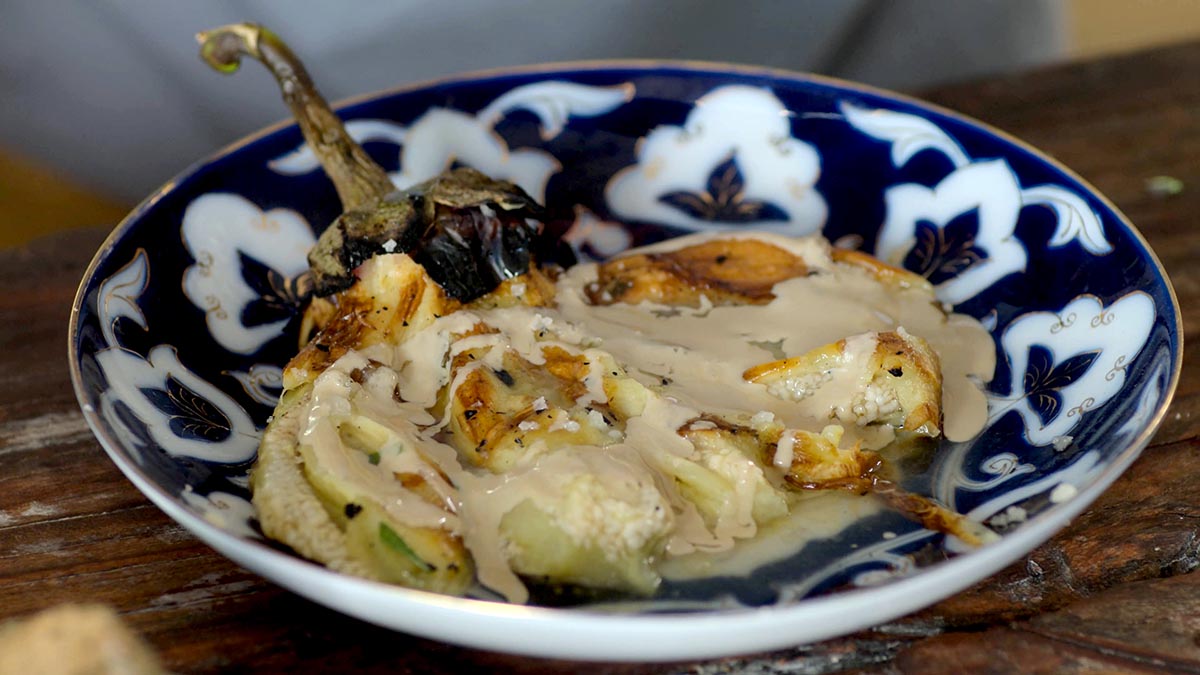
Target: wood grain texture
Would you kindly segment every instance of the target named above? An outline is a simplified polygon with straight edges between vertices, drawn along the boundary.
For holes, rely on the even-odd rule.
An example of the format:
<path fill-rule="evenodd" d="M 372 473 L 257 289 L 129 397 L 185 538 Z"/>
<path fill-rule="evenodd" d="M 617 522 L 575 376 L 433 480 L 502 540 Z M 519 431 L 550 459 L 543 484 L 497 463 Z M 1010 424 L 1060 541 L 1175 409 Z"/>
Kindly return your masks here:
<path fill-rule="evenodd" d="M 1200 367 L 1191 367 L 1198 340 L 1190 340 L 1179 393 L 1151 447 L 1101 499 L 1060 534 L 1016 565 L 924 611 L 849 637 L 751 657 L 676 664 L 576 664 L 487 653 L 445 645 L 374 627 L 303 600 L 230 563 L 168 520 L 122 477 L 87 431 L 70 388 L 65 353 L 67 317 L 77 281 L 104 233 L 84 229 L 37 241 L 25 248 L 0 252 L 0 494 L 0 620 L 69 600 L 108 602 L 163 655 L 168 667 L 182 672 L 406 672 L 639 673 L 1030 672 L 1200 672 L 1200 575 L 1189 573 L 1200 564 L 1200 492 L 1193 487 L 1200 470 Z M 1192 223 L 1200 208 L 1200 43 L 926 92 L 925 97 L 989 122 L 1049 151 L 1101 189 L 1139 226 L 1161 257 L 1179 293 L 1187 336 L 1194 338 L 1200 325 L 1200 229 Z M 1185 185 L 1178 195 L 1160 196 L 1147 189 L 1147 178 L 1172 175 Z"/>

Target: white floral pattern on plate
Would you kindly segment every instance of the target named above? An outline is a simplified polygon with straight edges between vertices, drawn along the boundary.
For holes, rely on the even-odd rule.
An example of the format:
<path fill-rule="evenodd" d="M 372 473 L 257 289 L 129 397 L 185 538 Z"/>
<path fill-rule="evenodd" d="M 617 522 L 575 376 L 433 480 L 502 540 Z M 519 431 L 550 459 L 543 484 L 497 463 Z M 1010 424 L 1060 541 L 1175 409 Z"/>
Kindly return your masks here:
<path fill-rule="evenodd" d="M 1035 496 L 1050 493 L 1061 485 L 1068 485 L 1076 488 L 1090 484 L 1105 467 L 1100 453 L 1096 451 L 1087 451 L 1062 469 L 1039 478 L 1033 481 L 1004 492 L 976 507 L 966 514 L 970 518 L 983 522 L 1004 511 L 1013 505 Z M 958 553 L 965 549 L 959 548 Z"/>
<path fill-rule="evenodd" d="M 925 150 L 941 153 L 954 168 L 933 190 L 914 183 L 895 185 L 885 191 L 886 216 L 875 247 L 877 257 L 899 266 L 912 259 L 911 266 L 932 280 L 942 301 L 957 305 L 973 297 L 1010 274 L 1024 270 L 1028 255 L 1024 244 L 1014 235 L 1020 213 L 1027 206 L 1046 206 L 1056 215 L 1056 226 L 1046 245 L 1054 249 L 1075 242 L 1094 256 L 1112 252 L 1099 217 L 1078 194 L 1057 185 L 1022 187 L 1011 167 L 1003 160 L 972 160 L 955 140 L 927 118 L 893 111 L 866 109 L 844 102 L 839 106 L 849 124 L 868 136 L 891 144 L 891 159 L 897 170 Z M 977 222 L 968 222 L 973 211 Z"/>
<path fill-rule="evenodd" d="M 250 501 L 238 495 L 221 491 L 214 491 L 204 495 L 197 493 L 190 485 L 186 485 L 180 493 L 180 498 L 189 506 L 196 511 L 208 522 L 234 534 L 253 539 L 261 539 L 262 535 L 250 524 L 256 517 L 255 509 Z"/>
<path fill-rule="evenodd" d="M 958 486 L 977 492 L 986 491 L 1018 476 L 1036 471 L 1036 467 L 1029 463 L 1022 463 L 1017 455 L 1011 452 L 1003 452 L 992 456 L 980 463 L 979 470 L 992 477 L 984 480 L 975 480 L 962 475 L 957 482 Z"/>
<path fill-rule="evenodd" d="M 223 464 L 234 464 L 248 461 L 257 449 L 259 433 L 252 419 L 232 398 L 211 383 L 199 377 L 181 363 L 175 347 L 163 344 L 152 347 L 146 357 L 120 345 L 115 324 L 121 318 L 131 319 L 144 329 L 150 330 L 137 301 L 149 282 L 150 273 L 145 250 L 139 249 L 130 262 L 99 285 L 99 321 L 107 346 L 96 354 L 95 359 L 108 384 L 100 399 L 100 411 L 114 429 L 120 429 L 123 437 L 137 438 L 117 407 L 117 401 L 138 419 L 150 439 L 170 455 Z"/>
<path fill-rule="evenodd" d="M 1130 440 L 1142 429 L 1147 428 L 1151 421 L 1162 399 L 1163 385 L 1169 378 L 1169 374 L 1165 365 L 1159 365 L 1152 376 L 1150 377 L 1133 410 L 1126 421 L 1117 431 L 1117 438 L 1122 442 Z"/>
<path fill-rule="evenodd" d="M 235 378 L 250 397 L 257 402 L 272 408 L 278 404 L 283 385 L 283 370 L 276 365 L 258 363 L 251 366 L 248 371 L 228 371 L 227 374 Z"/>
<path fill-rule="evenodd" d="M 1044 206 L 1052 210 L 1057 224 L 1044 246 L 1055 249 L 1075 242 L 1090 255 L 1106 255 L 1113 250 L 1098 216 L 1081 196 L 1057 184 L 1023 188 L 1011 166 L 1003 159 L 974 159 L 948 134 L 928 118 L 893 111 L 866 109 L 844 102 L 839 106 L 847 122 L 862 133 L 891 145 L 890 160 L 900 170 L 921 152 L 934 151 L 947 159 L 951 170 L 932 188 L 916 183 L 901 183 L 884 189 L 885 216 L 874 247 L 877 257 L 916 271 L 934 283 L 939 299 L 950 304 L 964 303 L 1008 276 L 1025 271 L 1030 251 L 1015 232 L 1024 207 Z M 1124 387 L 1127 367 L 1147 342 L 1155 319 L 1155 304 L 1147 294 L 1135 291 L 1105 308 L 1095 296 L 1076 297 L 1058 312 L 1034 312 L 1018 317 L 1006 326 L 999 342 L 1010 371 L 1009 383 L 993 383 L 989 398 L 989 427 L 1011 411 L 1020 416 L 1024 437 L 1032 447 L 1066 448 L 1084 413 L 1104 405 Z M 1004 451 L 982 458 L 977 467 L 988 478 L 970 478 L 965 471 L 973 444 L 952 445 L 935 482 L 935 495 L 953 507 L 960 492 L 986 495 L 1019 476 L 1036 474 L 1038 468 L 1016 452 Z M 1083 485 L 1092 478 L 1098 460 L 1095 452 L 1084 452 L 1059 471 L 1007 489 L 974 508 L 969 516 L 981 521 L 1058 485 Z M 994 332 L 997 317 L 994 310 L 984 318 Z M 947 548 L 962 551 L 959 543 L 948 541 Z"/>
<path fill-rule="evenodd" d="M 493 128 L 508 113 L 518 110 L 529 111 L 539 118 L 542 138 L 546 140 L 558 136 L 571 116 L 592 117 L 608 112 L 632 98 L 633 86 L 595 87 L 566 82 L 549 81 L 517 87 L 501 96 L 474 115 L 446 108 L 435 107 L 428 110 L 407 127 L 385 120 L 354 120 L 345 124 L 349 134 L 359 142 L 380 141 L 400 145 L 400 170 L 389 175 L 398 187 L 405 188 L 438 175 L 458 160 L 491 176 L 513 181 L 540 202 L 544 202 L 546 182 L 561 166 L 548 152 L 525 148 L 512 150 Z M 296 175 L 318 170 L 319 162 L 308 146 L 303 145 L 269 163 L 271 169 L 282 174 Z"/>
<path fill-rule="evenodd" d="M 1154 302 L 1146 293 L 1138 291 L 1129 294 L 1106 306 L 1097 298 L 1085 295 L 1075 299 L 1059 312 L 1034 312 L 1021 316 L 1007 326 L 1001 340 L 1010 368 L 1010 381 L 1002 391 L 989 395 L 989 414 L 992 423 L 1011 411 L 1021 416 L 1027 441 L 1034 446 L 1045 446 L 1069 434 L 1079 424 L 1084 413 L 1104 405 L 1122 389 L 1126 378 L 1125 370 L 1146 343 L 1155 319 Z"/>
<path fill-rule="evenodd" d="M 820 172 L 820 156 L 812 146 L 792 137 L 789 112 L 770 90 L 755 87 L 736 85 L 717 88 L 698 100 L 682 126 L 663 125 L 654 129 L 638 144 L 637 163 L 618 172 L 609 182 L 604 193 L 610 211 L 618 218 L 664 224 L 695 231 L 728 229 L 753 224 L 756 229 L 798 236 L 815 233 L 824 225 L 827 212 L 825 201 L 814 187 Z"/>
<path fill-rule="evenodd" d="M 885 192 L 886 217 L 876 245 L 876 254 L 888 262 L 899 266 L 910 260 L 908 267 L 930 279 L 936 286 L 939 299 L 952 304 L 963 302 L 1007 275 L 1024 269 L 1027 259 L 1026 249 L 1013 233 L 1021 206 L 1020 191 L 1013 175 L 1003 161 L 995 160 L 968 165 L 952 173 L 932 189 L 916 184 L 896 185 Z"/>
<path fill-rule="evenodd" d="M 265 212 L 244 197 L 229 193 L 210 193 L 193 200 L 185 211 L 181 232 L 185 246 L 195 261 L 183 275 L 183 292 L 193 304 L 205 312 L 209 332 L 222 347 L 237 354 L 251 354 L 279 335 L 299 303 L 303 290 L 297 287 L 297 281 L 308 268 L 306 255 L 316 241 L 307 222 L 296 211 L 276 208 Z M 247 308 L 252 303 L 262 303 L 267 317 L 256 316 L 248 323 Z M 247 278 L 258 278 L 259 289 L 252 288 Z"/>

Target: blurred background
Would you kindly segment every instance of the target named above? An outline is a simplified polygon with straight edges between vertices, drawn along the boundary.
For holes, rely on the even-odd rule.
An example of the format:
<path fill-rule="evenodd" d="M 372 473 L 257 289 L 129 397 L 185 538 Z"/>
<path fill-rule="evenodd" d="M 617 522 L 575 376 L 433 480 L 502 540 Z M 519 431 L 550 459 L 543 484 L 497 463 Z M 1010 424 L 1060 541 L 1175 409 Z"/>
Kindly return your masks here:
<path fill-rule="evenodd" d="M 817 72 L 910 92 L 941 84 L 1200 38 L 1200 0 L 645 0 L 391 0 L 361 0 L 351 3 L 292 0 L 212 0 L 186 3 L 155 0 L 0 0 L 0 225 L 0 246 L 14 245 L 42 233 L 79 226 L 115 224 L 131 206 L 194 161 L 286 115 L 272 81 L 261 68 L 247 68 L 235 77 L 222 77 L 201 64 L 193 37 L 195 31 L 234 21 L 253 20 L 274 27 L 305 60 L 319 85 L 330 100 L 458 72 L 526 63 L 605 58 L 680 58 L 735 62 Z"/>

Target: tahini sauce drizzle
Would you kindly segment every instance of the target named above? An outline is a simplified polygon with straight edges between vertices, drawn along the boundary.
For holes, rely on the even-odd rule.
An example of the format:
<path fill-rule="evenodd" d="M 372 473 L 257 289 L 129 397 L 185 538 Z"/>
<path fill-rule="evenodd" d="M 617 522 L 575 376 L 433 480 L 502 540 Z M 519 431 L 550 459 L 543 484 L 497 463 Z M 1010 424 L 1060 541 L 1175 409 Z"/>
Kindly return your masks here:
<path fill-rule="evenodd" d="M 582 289 L 596 278 L 596 265 L 578 265 L 558 281 L 557 309 L 520 307 L 460 312 L 439 319 L 400 345 L 370 347 L 369 356 L 382 366 L 360 387 L 346 375 L 367 360 L 351 352 L 317 380 L 302 444 L 309 446 L 320 462 L 377 497 L 394 516 L 413 525 L 439 526 L 460 534 L 473 555 L 481 583 L 515 602 L 524 602 L 529 594 L 507 563 L 499 531 L 502 515 L 526 499 L 545 506 L 560 498 L 565 479 L 585 471 L 631 486 L 655 482 L 673 509 L 665 524 L 671 528 L 661 572 L 670 578 L 746 572 L 798 550 L 807 540 L 829 536 L 879 507 L 871 501 L 817 495 L 765 528 L 773 533 L 733 547 L 735 540 L 754 538 L 757 528 L 749 513 L 753 490 L 736 489 L 734 515 L 709 529 L 691 504 L 651 469 L 665 453 L 687 457 L 695 452 L 676 430 L 703 411 L 742 418 L 772 414 L 785 426 L 820 431 L 833 415 L 845 418 L 853 394 L 862 383 L 853 378 L 831 379 L 801 401 L 782 400 L 740 377 L 747 368 L 783 355 L 795 356 L 848 336 L 848 361 L 869 357 L 875 341 L 864 332 L 904 329 L 927 340 L 940 357 L 944 381 L 944 434 L 952 441 L 968 440 L 986 421 L 986 400 L 973 380 L 989 381 L 995 368 L 994 341 L 984 328 L 968 316 L 946 315 L 922 291 L 885 288 L 862 269 L 832 263 L 827 242 L 818 238 L 794 239 L 774 235 L 720 233 L 684 237 L 642 250 L 667 251 L 719 237 L 754 236 L 800 256 L 816 274 L 779 283 L 773 291 L 777 299 L 767 305 L 688 308 L 588 304 Z M 425 409 L 434 403 L 439 389 L 462 380 L 463 371 L 451 382 L 447 355 L 468 347 L 492 346 L 485 360 L 498 365 L 505 350 L 513 350 L 532 363 L 545 362 L 540 348 L 554 343 L 574 353 L 608 352 L 636 379 L 658 391 L 643 415 L 628 421 L 623 440 L 603 448 L 572 448 L 536 456 L 509 474 L 498 476 L 462 466 L 453 449 L 433 438 L 446 420 L 434 421 Z M 351 401 L 422 449 L 406 456 L 404 467 L 391 459 L 372 467 L 331 433 L 329 417 L 348 413 Z M 449 478 L 442 509 L 424 502 L 389 478 L 399 470 Z M 887 430 L 848 424 L 843 445 L 860 440 L 868 447 L 882 447 L 893 439 Z M 452 344 L 448 336 L 484 322 L 500 332 L 463 339 L 471 344 Z M 589 391 L 577 404 L 605 401 L 598 372 L 585 379 Z M 540 328 L 552 328 L 548 340 L 534 339 Z M 746 484 L 759 469 L 747 460 Z M 397 385 L 406 403 L 397 403 L 390 394 Z"/>
<path fill-rule="evenodd" d="M 757 344 L 780 342 L 780 350 L 790 358 L 824 345 L 871 331 L 904 329 L 927 340 L 939 355 L 944 381 L 944 432 L 949 441 L 969 441 L 986 422 L 986 397 L 972 380 L 990 381 L 995 369 L 995 341 L 977 321 L 964 315 L 946 316 L 924 291 L 889 289 L 861 269 L 831 262 L 828 242 L 818 238 L 796 239 L 763 233 L 692 235 L 641 250 L 659 252 L 674 250 L 712 238 L 754 237 L 799 255 L 816 274 L 780 282 L 772 289 L 777 299 L 766 305 L 723 306 L 697 310 L 620 304 L 589 306 L 582 289 L 597 276 L 593 264 L 573 267 L 559 283 L 557 299 L 562 317 L 600 340 L 599 345 L 646 385 L 670 379 L 664 391 L 689 406 L 711 412 L 742 415 L 769 410 L 787 427 L 818 431 L 829 422 L 827 410 L 848 407 L 857 382 L 833 380 L 818 388 L 813 395 L 798 402 L 773 397 L 764 386 L 743 381 L 740 375 L 750 367 L 776 358 Z M 880 440 L 872 430 L 846 425 L 846 443 L 862 438 L 868 447 L 879 447 Z M 850 360 L 868 357 L 873 347 L 866 339 L 849 339 Z"/>

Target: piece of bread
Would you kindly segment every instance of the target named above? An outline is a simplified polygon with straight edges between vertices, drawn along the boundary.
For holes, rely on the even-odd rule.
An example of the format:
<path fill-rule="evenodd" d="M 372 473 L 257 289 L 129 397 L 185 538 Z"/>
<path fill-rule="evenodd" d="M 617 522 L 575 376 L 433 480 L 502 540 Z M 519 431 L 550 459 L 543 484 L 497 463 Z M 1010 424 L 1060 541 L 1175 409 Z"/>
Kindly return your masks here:
<path fill-rule="evenodd" d="M 157 675 L 166 673 L 154 652 L 144 640 L 125 625 L 111 608 L 97 604 L 68 604 L 45 610 L 28 618 L 10 621 L 0 626 L 0 675 Z"/>

